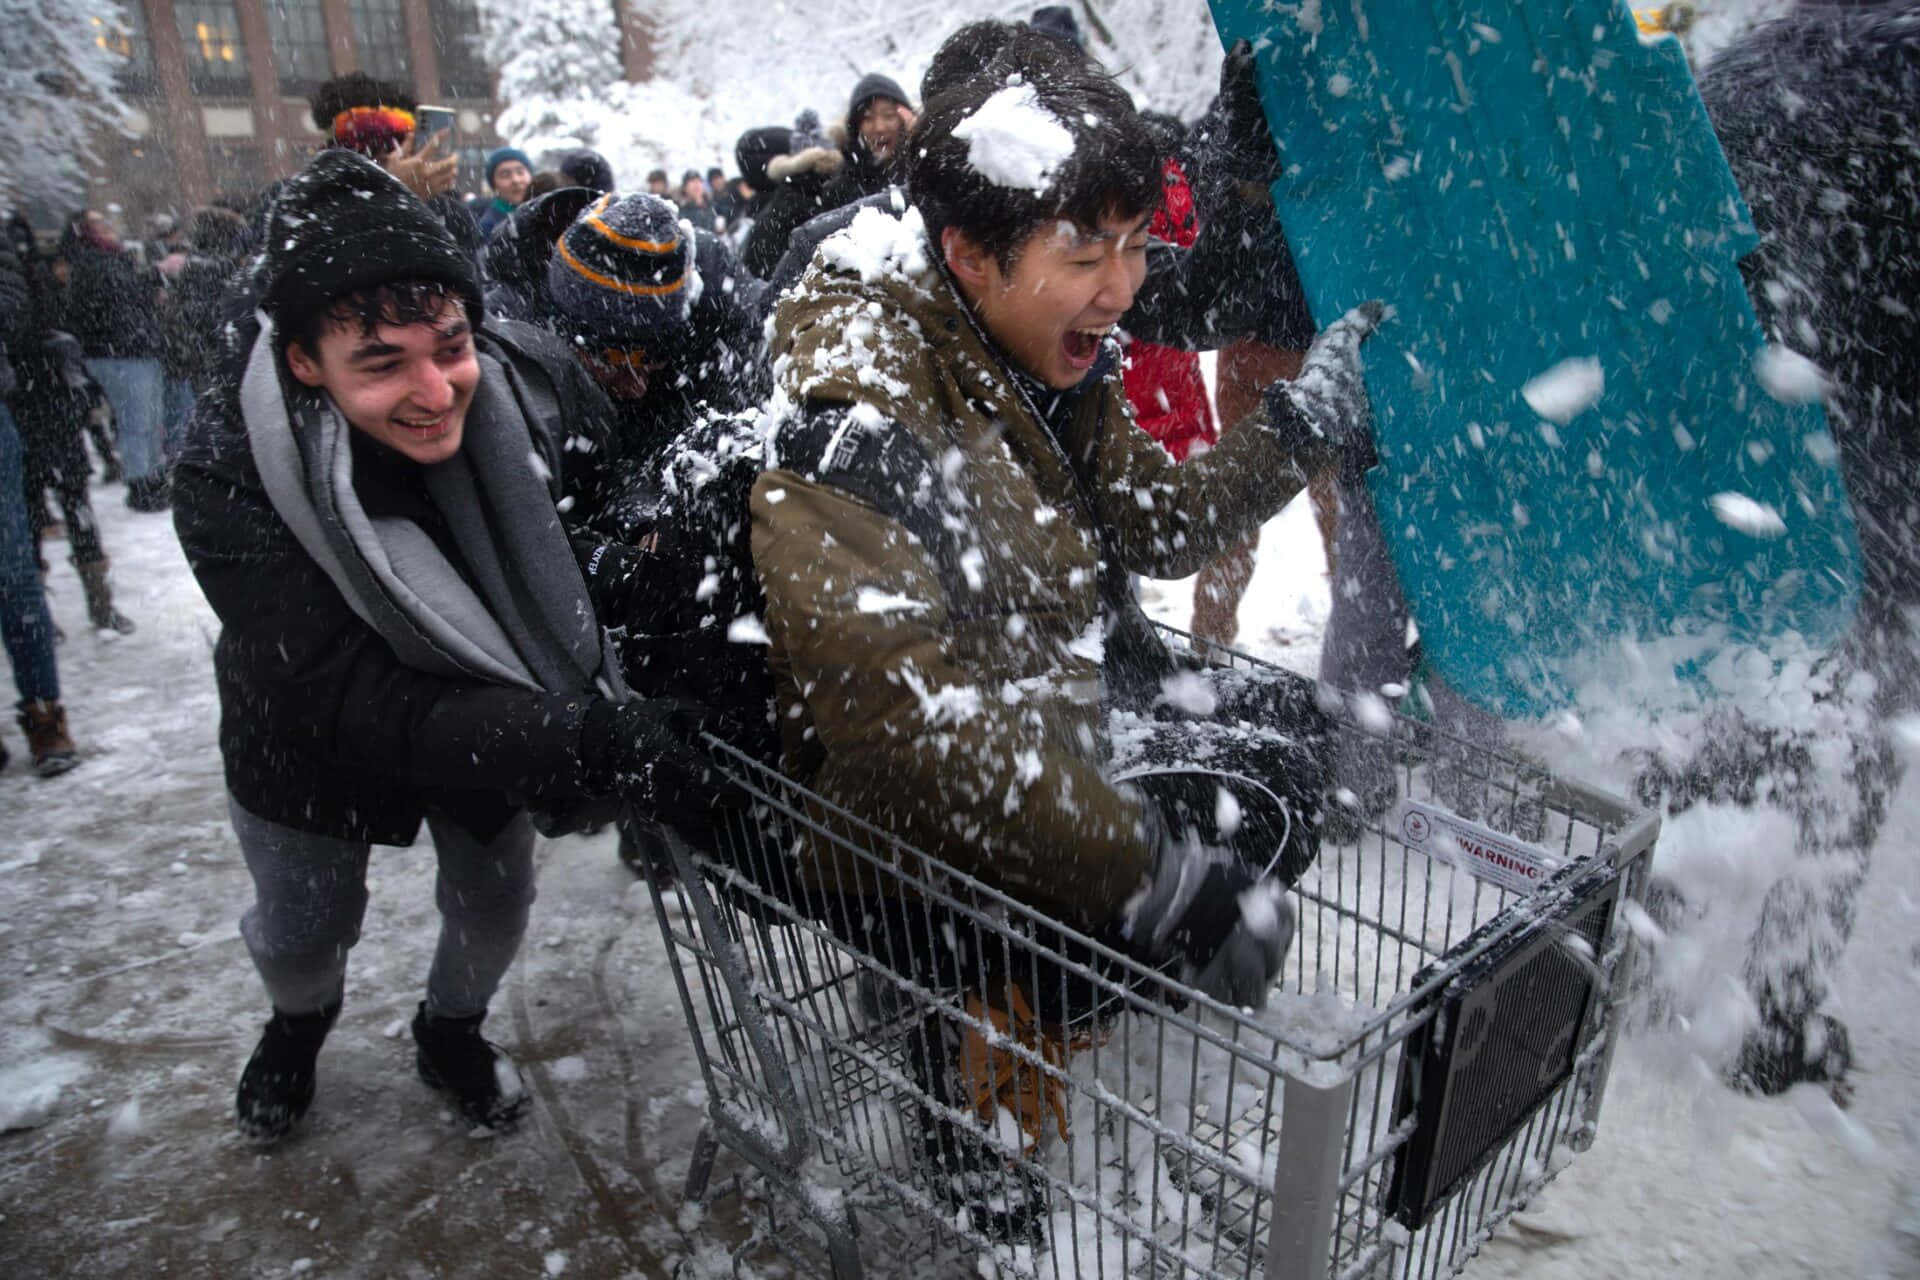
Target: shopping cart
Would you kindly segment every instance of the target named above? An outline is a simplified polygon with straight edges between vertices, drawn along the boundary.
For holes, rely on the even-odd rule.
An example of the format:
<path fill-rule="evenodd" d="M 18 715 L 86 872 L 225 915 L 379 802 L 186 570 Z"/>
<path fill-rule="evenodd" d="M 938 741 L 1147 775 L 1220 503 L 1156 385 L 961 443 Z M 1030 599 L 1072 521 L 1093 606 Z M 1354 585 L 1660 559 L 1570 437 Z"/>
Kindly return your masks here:
<path fill-rule="evenodd" d="M 740 1195 L 752 1226 L 735 1257 L 742 1269 L 854 1276 L 1244 1277 L 1300 1279 L 1454 1275 L 1488 1236 L 1592 1139 L 1623 1014 L 1634 940 L 1627 919 L 1645 887 L 1659 820 L 1615 798 L 1401 716 L 1362 724 L 1335 713 L 1334 732 L 1392 762 L 1402 800 L 1343 844 L 1328 843 L 1293 891 L 1299 927 L 1268 1008 L 1258 1014 L 1220 1006 L 1171 977 L 1036 912 L 830 805 L 794 781 L 729 752 L 724 767 L 751 802 L 718 826 L 710 849 L 671 842 L 677 880 L 655 882 L 654 901 L 707 1089 L 707 1115 L 686 1182 L 690 1201 Z M 1172 633 L 1215 666 L 1282 682 L 1297 675 Z M 831 843 L 840 880 L 823 888 L 798 877 L 799 851 Z M 713 1178 L 720 1150 L 732 1153 L 726 1178 Z"/>

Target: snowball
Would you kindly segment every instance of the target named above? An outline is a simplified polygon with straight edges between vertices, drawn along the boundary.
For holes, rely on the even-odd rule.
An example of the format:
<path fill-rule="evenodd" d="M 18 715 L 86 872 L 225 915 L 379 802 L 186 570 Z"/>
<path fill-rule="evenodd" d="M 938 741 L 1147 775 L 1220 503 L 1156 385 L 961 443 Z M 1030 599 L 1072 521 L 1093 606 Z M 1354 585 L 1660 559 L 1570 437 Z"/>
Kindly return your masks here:
<path fill-rule="evenodd" d="M 770 644 L 770 639 L 761 620 L 755 615 L 742 615 L 729 625 L 727 635 L 728 640 L 733 643 Z"/>
<path fill-rule="evenodd" d="M 995 185 L 1046 194 L 1058 172 L 1073 155 L 1074 137 L 1052 113 L 1042 106 L 1031 84 L 1013 84 L 995 93 L 984 104 L 953 128 L 953 137 L 969 143 L 969 165 Z"/>
<path fill-rule="evenodd" d="M 1578 357 L 1565 360 L 1528 381 L 1522 388 L 1523 398 L 1536 414 L 1558 423 L 1567 423 L 1593 405 L 1599 398 L 1604 388 L 1604 375 L 1597 358 Z"/>
<path fill-rule="evenodd" d="M 568 1055 L 552 1062 L 549 1069 L 554 1080 L 566 1083 L 577 1083 L 587 1080 L 590 1074 L 586 1060 L 579 1055 Z"/>
<path fill-rule="evenodd" d="M 862 587 L 856 595 L 856 609 L 863 614 L 907 613 L 912 614 L 927 612 L 931 607 L 928 603 L 893 593 L 886 592 L 870 587 Z"/>
<path fill-rule="evenodd" d="M 1238 799 L 1224 786 L 1216 788 L 1215 824 L 1218 836 L 1223 840 L 1230 838 L 1240 830 L 1243 818 L 1242 809 Z"/>
<path fill-rule="evenodd" d="M 107 1136 L 112 1139 L 126 1139 L 140 1134 L 144 1129 L 139 1099 L 135 1097 L 130 1099 L 115 1111 L 107 1126 Z"/>
<path fill-rule="evenodd" d="M 1390 736 L 1393 728 L 1393 713 L 1382 698 L 1370 692 L 1363 692 L 1353 697 L 1352 708 L 1354 719 L 1361 728 L 1370 734 L 1381 737 Z"/>
<path fill-rule="evenodd" d="M 49 1058 L 22 1063 L 0 1071 L 0 1132 L 34 1128 L 52 1119 L 67 1088 L 86 1074 L 85 1067 L 75 1058 Z"/>
<path fill-rule="evenodd" d="M 1166 702 L 1177 709 L 1195 716 L 1211 716 L 1217 707 L 1217 698 L 1211 686 L 1203 676 L 1194 672 L 1177 672 L 1162 681 L 1162 695 Z"/>
<path fill-rule="evenodd" d="M 525 1091 L 522 1079 L 511 1061 L 503 1056 L 497 1056 L 493 1062 L 496 1084 L 502 1099 L 510 1101 L 522 1097 Z"/>
<path fill-rule="evenodd" d="M 1771 538 L 1781 536 L 1786 528 L 1783 518 L 1773 507 L 1741 494 L 1730 492 L 1723 492 L 1711 496 L 1710 504 L 1717 519 L 1724 525 L 1757 538 Z"/>
<path fill-rule="evenodd" d="M 1821 402 L 1825 394 L 1827 380 L 1819 367 L 1799 353 L 1780 345 L 1770 344 L 1756 354 L 1753 367 L 1756 378 L 1769 396 L 1784 404 L 1797 405 Z"/>

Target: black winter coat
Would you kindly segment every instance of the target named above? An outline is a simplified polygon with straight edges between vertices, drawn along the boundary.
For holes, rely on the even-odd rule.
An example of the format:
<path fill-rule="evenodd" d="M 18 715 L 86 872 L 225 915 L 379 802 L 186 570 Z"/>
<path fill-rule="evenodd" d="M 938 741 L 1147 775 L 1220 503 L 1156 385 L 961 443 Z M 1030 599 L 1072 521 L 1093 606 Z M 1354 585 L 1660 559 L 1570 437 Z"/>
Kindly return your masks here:
<path fill-rule="evenodd" d="M 1699 90 L 1763 242 L 1741 265 L 1763 325 L 1772 337 L 1813 360 L 1833 381 L 1827 405 L 1864 558 L 1863 621 L 1872 628 L 1920 602 L 1920 449 L 1920 147 L 1915 141 L 1920 112 L 1920 4 L 1877 6 L 1808 6 L 1755 29 L 1722 51 L 1699 77 Z"/>
<path fill-rule="evenodd" d="M 761 332 L 772 296 L 763 283 L 745 272 L 729 247 L 720 238 L 696 229 L 694 255 L 701 288 L 684 337 L 674 346 L 669 369 L 654 378 L 642 400 L 614 402 L 595 432 L 607 441 L 606 472 L 611 488 L 592 526 L 613 538 L 632 538 L 651 525 L 658 494 L 658 477 L 669 443 L 709 413 L 733 413 L 760 404 L 770 389 Z M 594 196 L 580 188 L 562 188 L 520 206 L 489 243 L 486 260 L 493 283 L 485 296 L 489 314 L 524 320 L 554 333 L 564 332 L 564 322 L 552 311 L 544 281 L 555 237 Z"/>
<path fill-rule="evenodd" d="M 32 311 L 28 282 L 21 263 L 11 248 L 0 244 L 0 398 L 14 393 L 18 386 L 17 372 L 10 357 L 30 339 Z"/>
<path fill-rule="evenodd" d="M 160 355 L 161 341 L 158 313 L 162 287 L 158 271 L 140 264 L 123 252 L 98 249 L 74 237 L 65 246 L 70 266 L 64 326 L 78 338 L 88 358 L 151 358 Z"/>
<path fill-rule="evenodd" d="M 223 304 L 234 281 L 238 261 L 193 253 L 168 284 L 160 312 L 163 341 L 163 358 L 168 375 L 186 380 L 198 388 L 210 382 L 219 364 L 218 333 L 226 318 Z"/>
<path fill-rule="evenodd" d="M 223 624 L 214 659 L 222 706 L 220 740 L 228 788 L 239 805 L 267 820 L 333 838 L 410 844 L 429 803 L 484 836 L 531 799 L 564 800 L 587 794 L 578 742 L 588 699 L 446 678 L 409 668 L 354 610 L 276 512 L 255 466 L 238 397 L 239 374 L 230 364 L 197 405 L 173 480 L 176 530 L 200 586 Z M 517 365 L 552 388 L 567 430 L 605 418 L 604 400 L 567 353 L 547 336 L 524 326 L 489 322 L 476 339 L 481 351 Z M 600 500 L 599 455 L 536 425 L 536 446 L 550 470 L 555 501 L 572 496 L 576 514 Z M 228 360 L 242 363 L 255 334 L 242 330 Z"/>

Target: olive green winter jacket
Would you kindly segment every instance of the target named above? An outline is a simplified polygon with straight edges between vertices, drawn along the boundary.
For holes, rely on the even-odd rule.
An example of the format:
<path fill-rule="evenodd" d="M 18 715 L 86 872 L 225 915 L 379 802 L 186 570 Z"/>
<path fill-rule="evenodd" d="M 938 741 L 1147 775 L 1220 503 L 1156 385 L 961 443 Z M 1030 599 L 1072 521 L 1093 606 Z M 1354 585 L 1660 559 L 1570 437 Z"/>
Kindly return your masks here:
<path fill-rule="evenodd" d="M 1282 447 L 1258 424 L 1228 433 L 1216 450 L 1178 466 L 1132 422 L 1117 366 L 1084 395 L 1058 441 L 1014 384 L 925 242 L 917 211 L 898 219 L 875 209 L 822 245 L 805 278 L 776 308 L 771 344 L 778 390 L 803 420 L 839 419 L 823 445 L 761 474 L 752 492 L 752 553 L 763 586 L 787 765 L 829 799 L 955 867 L 1061 919 L 1095 926 L 1111 918 L 1149 869 L 1138 805 L 1102 777 L 1102 652 L 1098 520 L 1127 570 L 1162 579 L 1189 575 L 1279 510 L 1304 482 Z M 849 480 L 891 432 L 907 432 L 929 466 L 910 490 L 875 500 L 873 479 Z M 883 510 L 907 503 L 935 513 L 918 536 Z"/>

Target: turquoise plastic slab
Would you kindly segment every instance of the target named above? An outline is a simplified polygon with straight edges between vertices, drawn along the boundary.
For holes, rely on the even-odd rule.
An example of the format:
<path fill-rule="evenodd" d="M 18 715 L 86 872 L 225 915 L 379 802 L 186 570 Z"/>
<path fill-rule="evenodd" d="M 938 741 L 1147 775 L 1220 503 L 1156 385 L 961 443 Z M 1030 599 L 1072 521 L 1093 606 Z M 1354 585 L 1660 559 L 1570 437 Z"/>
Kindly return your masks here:
<path fill-rule="evenodd" d="M 1678 632 L 1752 644 L 1796 632 L 1816 646 L 1832 642 L 1850 623 L 1860 588 L 1859 553 L 1831 441 L 1819 405 L 1782 403 L 1762 389 L 1754 361 L 1765 345 L 1736 264 L 1758 241 L 1675 40 L 1640 38 L 1628 9 L 1609 0 L 1460 4 L 1437 0 L 1211 0 L 1221 38 L 1255 42 L 1264 104 L 1286 166 L 1272 193 L 1314 315 L 1322 325 L 1362 299 L 1383 298 L 1398 314 L 1367 345 L 1367 373 L 1381 464 L 1367 479 L 1430 664 L 1467 698 L 1506 716 L 1539 715 L 1567 701 L 1570 670 L 1597 651 Z M 1603 387 L 1585 408 L 1579 385 L 1597 369 Z"/>

